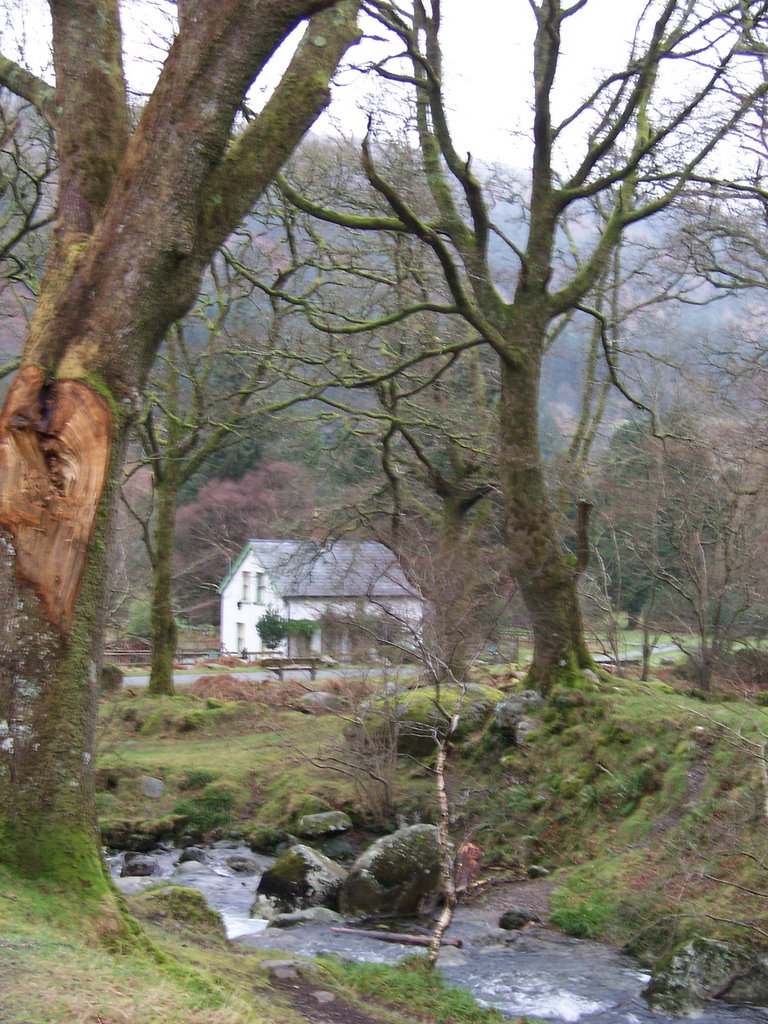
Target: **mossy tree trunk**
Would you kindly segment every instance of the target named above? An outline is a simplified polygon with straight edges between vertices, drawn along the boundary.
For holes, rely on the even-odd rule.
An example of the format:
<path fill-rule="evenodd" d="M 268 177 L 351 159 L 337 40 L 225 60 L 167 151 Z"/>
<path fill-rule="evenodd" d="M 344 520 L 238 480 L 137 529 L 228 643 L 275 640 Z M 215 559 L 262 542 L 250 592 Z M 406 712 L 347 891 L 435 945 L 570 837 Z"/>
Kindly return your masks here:
<path fill-rule="evenodd" d="M 37 367 L 25 367 L 11 387 L 0 422 L 0 786 L 0 861 L 30 876 L 50 875 L 82 896 L 98 900 L 108 888 L 98 849 L 93 812 L 92 771 L 104 576 L 113 479 L 122 459 L 124 421 L 100 394 L 83 381 L 48 381 Z"/>
<path fill-rule="evenodd" d="M 534 357 L 521 359 L 517 365 L 503 364 L 499 409 L 500 427 L 499 472 L 502 491 L 505 535 L 513 572 L 520 588 L 530 618 L 535 641 L 533 659 L 528 676 L 528 684 L 544 692 L 559 684 L 572 685 L 581 669 L 591 667 L 593 663 L 584 639 L 581 610 L 577 592 L 577 567 L 568 563 L 554 522 L 541 460 L 538 436 L 539 372 L 540 360 Z"/>
<path fill-rule="evenodd" d="M 154 695 L 170 695 L 174 693 L 173 673 L 178 631 L 173 604 L 173 562 L 177 499 L 181 483 L 172 466 L 166 466 L 162 477 L 156 479 L 156 508 L 152 541 L 151 610 L 151 662 L 148 692 Z"/>
<path fill-rule="evenodd" d="M 132 133 L 122 64 L 120 18 L 116 0 L 51 0 L 56 90 L 4 58 L 0 59 L 0 83 L 32 102 L 56 127 L 59 198 L 53 242 L 39 300 L 22 357 L 22 368 L 8 393 L 0 421 L 0 861 L 13 869 L 98 899 L 109 891 L 98 849 L 92 789 L 93 742 L 107 546 L 126 434 L 132 424 L 155 352 L 168 328 L 194 301 L 202 273 L 216 248 L 247 212 L 328 100 L 330 75 L 355 36 L 356 4 L 315 0 L 266 0 L 246 3 L 199 0 L 192 18 L 180 3 L 180 27 L 154 90 Z M 314 16 L 285 75 L 261 114 L 232 142 L 232 128 L 246 92 L 281 41 L 307 15 Z"/>

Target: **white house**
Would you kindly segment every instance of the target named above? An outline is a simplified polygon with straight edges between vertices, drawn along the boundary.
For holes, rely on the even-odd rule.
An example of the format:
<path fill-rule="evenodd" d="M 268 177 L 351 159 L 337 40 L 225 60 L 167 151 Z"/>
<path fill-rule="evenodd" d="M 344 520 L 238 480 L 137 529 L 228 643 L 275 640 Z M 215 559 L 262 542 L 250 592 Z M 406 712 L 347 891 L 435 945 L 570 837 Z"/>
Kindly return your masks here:
<path fill-rule="evenodd" d="M 282 652 L 291 655 L 326 654 L 341 658 L 349 653 L 351 623 L 373 616 L 383 630 L 412 636 L 420 630 L 424 607 L 423 599 L 407 579 L 395 555 L 383 544 L 371 541 L 339 541 L 323 544 L 312 541 L 286 541 L 253 539 L 247 543 L 219 588 L 221 599 L 220 639 L 222 652 L 252 655 L 265 651 L 256 626 L 268 608 L 274 609 L 287 621 L 318 624 L 314 629 L 297 627 L 282 645 Z"/>

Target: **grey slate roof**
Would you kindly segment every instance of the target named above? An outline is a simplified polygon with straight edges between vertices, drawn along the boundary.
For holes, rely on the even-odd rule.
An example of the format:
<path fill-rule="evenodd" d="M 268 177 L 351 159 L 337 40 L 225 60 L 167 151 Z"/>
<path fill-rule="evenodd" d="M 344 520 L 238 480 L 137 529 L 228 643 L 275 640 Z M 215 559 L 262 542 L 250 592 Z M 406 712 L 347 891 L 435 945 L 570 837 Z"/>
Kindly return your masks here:
<path fill-rule="evenodd" d="M 336 541 L 325 545 L 310 541 L 282 541 L 251 539 L 248 544 L 264 567 L 276 592 L 284 598 L 317 597 L 333 598 L 350 597 L 419 597 L 418 592 L 408 581 L 394 554 L 382 543 L 370 541 Z"/>

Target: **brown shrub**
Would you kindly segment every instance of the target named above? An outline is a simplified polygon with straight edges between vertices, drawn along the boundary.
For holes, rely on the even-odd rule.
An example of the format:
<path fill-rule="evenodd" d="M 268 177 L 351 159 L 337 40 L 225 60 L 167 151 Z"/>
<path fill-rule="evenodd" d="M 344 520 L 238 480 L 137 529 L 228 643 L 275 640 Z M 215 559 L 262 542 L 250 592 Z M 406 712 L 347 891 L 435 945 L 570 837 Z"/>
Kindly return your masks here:
<path fill-rule="evenodd" d="M 304 694 L 307 689 L 297 682 L 286 680 L 282 682 L 270 679 L 256 680 L 238 677 L 231 674 L 218 674 L 202 675 L 187 688 L 187 692 L 204 699 L 211 698 L 224 701 L 243 701 L 261 703 L 273 707 L 285 707 Z"/>

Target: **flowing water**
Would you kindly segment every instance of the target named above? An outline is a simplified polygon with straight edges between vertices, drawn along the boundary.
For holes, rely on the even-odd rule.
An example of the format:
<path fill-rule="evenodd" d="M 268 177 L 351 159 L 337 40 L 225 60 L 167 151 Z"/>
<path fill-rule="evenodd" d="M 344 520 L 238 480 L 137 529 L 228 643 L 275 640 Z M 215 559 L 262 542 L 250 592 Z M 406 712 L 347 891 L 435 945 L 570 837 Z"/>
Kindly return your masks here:
<path fill-rule="evenodd" d="M 496 927 L 498 913 L 459 907 L 449 934 L 462 940 L 462 949 L 446 947 L 440 955 L 440 968 L 450 982 L 469 989 L 482 1004 L 495 1007 L 508 1016 L 524 1015 L 556 1024 L 660 1024 L 670 1019 L 647 1008 L 640 994 L 650 978 L 637 962 L 604 945 L 569 938 L 544 928 L 530 928 L 520 932 L 506 932 Z M 254 858 L 261 872 L 274 861 L 268 857 L 255 857 L 246 847 L 220 842 L 207 849 L 207 863 L 178 865 L 180 850 L 152 854 L 160 864 L 161 877 L 201 890 L 212 907 L 221 914 L 229 937 L 245 944 L 295 955 L 333 954 L 347 959 L 394 963 L 415 951 L 413 946 L 386 943 L 331 931 L 327 925 L 309 925 L 288 929 L 266 928 L 266 922 L 248 916 L 260 875 L 234 872 L 226 863 L 233 855 Z M 716 1002 L 696 1019 L 702 1024 L 768 1024 L 768 1011 Z M 158 875 L 151 879 L 120 879 L 120 886 L 134 892 L 158 880 Z M 120 876 L 123 854 L 107 858 L 114 876 Z"/>

